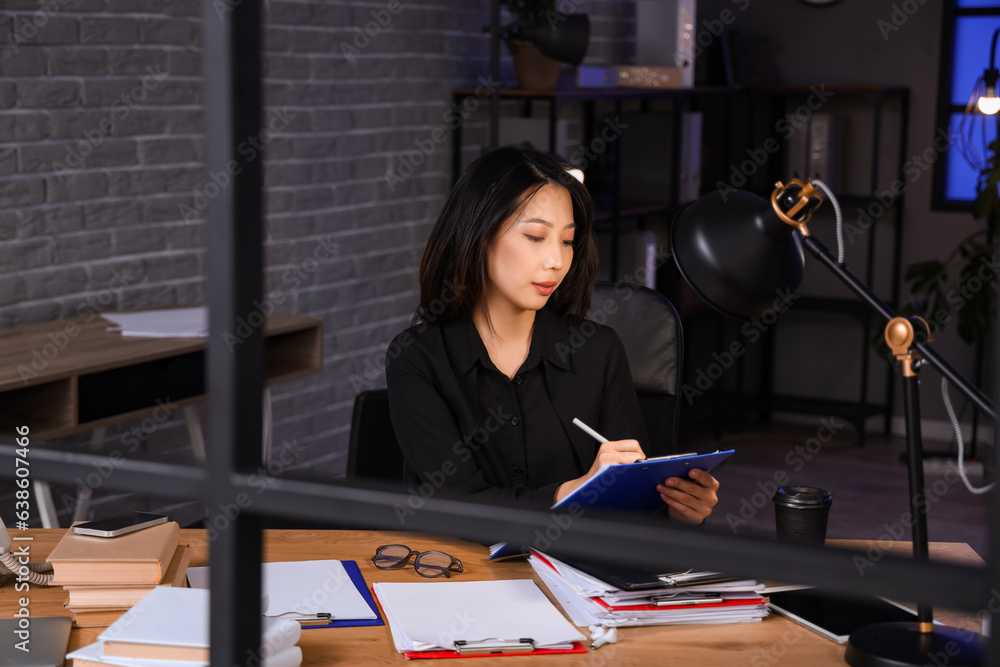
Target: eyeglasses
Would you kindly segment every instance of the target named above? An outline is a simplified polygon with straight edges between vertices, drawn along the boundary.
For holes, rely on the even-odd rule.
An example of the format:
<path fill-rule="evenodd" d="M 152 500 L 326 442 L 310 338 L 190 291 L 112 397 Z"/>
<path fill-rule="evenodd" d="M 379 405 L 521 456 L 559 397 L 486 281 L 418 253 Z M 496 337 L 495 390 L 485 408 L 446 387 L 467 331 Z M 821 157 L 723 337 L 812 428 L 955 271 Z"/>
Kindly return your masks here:
<path fill-rule="evenodd" d="M 430 578 L 443 576 L 450 578 L 452 572 L 460 573 L 464 571 L 461 561 L 451 555 L 438 551 L 429 551 L 421 552 L 415 551 L 404 545 L 387 545 L 378 547 L 372 561 L 378 569 L 400 569 L 412 563 L 417 574 Z"/>

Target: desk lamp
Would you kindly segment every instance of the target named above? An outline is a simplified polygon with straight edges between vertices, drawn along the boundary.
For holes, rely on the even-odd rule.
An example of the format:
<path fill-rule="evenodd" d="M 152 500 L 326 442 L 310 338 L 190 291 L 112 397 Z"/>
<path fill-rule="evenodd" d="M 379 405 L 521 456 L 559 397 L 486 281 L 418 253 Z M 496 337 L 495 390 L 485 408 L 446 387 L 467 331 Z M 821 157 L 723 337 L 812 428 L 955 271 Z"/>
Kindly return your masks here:
<path fill-rule="evenodd" d="M 920 426 L 918 370 L 925 363 L 929 363 L 981 409 L 996 420 L 996 411 L 990 402 L 931 348 L 928 324 L 919 317 L 901 318 L 844 266 L 842 249 L 838 259 L 808 231 L 807 222 L 823 201 L 822 190 L 837 204 L 825 184 L 794 179 L 787 185 L 778 182 L 769 201 L 746 191 L 730 190 L 708 194 L 686 206 L 676 216 L 671 233 L 674 258 L 682 276 L 707 303 L 724 314 L 742 319 L 761 315 L 779 299 L 799 288 L 804 268 L 803 246 L 887 322 L 884 334 L 902 376 L 905 408 L 910 510 L 914 519 L 912 534 L 914 560 L 928 561 L 926 505 L 916 500 L 925 496 Z M 851 634 L 845 658 L 852 667 L 926 665 L 930 655 L 947 649 L 949 667 L 984 664 L 984 653 L 979 635 L 951 627 L 933 624 L 932 606 L 920 602 L 916 622 L 873 624 Z"/>

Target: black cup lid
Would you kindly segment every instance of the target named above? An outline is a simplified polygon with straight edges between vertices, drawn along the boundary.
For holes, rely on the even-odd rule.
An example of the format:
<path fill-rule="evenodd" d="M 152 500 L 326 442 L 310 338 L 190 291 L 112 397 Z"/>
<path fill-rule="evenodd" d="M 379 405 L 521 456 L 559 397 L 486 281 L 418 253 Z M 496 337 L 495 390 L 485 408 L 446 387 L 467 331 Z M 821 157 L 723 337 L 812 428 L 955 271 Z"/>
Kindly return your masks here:
<path fill-rule="evenodd" d="M 832 496 L 825 490 L 817 487 L 797 486 L 786 486 L 780 488 L 775 492 L 773 500 L 786 506 L 807 508 L 812 507 L 825 507 L 832 504 Z"/>

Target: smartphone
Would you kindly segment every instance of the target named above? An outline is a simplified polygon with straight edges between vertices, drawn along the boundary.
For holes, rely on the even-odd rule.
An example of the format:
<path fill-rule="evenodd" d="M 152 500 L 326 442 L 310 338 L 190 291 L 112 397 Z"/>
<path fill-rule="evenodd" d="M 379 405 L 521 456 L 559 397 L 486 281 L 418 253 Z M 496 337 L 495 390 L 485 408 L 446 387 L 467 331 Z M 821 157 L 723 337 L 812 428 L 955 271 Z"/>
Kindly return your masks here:
<path fill-rule="evenodd" d="M 771 609 L 841 644 L 846 643 L 851 633 L 861 627 L 877 623 L 905 621 L 914 621 L 917 617 L 912 610 L 880 597 L 872 596 L 856 599 L 846 598 L 829 589 L 792 587 L 781 587 L 765 590 L 764 595 L 768 597 Z"/>
<path fill-rule="evenodd" d="M 167 516 L 153 513 L 133 511 L 98 520 L 82 523 L 74 526 L 72 530 L 76 534 L 99 537 L 115 537 L 140 530 L 148 527 L 164 523 L 168 520 Z"/>

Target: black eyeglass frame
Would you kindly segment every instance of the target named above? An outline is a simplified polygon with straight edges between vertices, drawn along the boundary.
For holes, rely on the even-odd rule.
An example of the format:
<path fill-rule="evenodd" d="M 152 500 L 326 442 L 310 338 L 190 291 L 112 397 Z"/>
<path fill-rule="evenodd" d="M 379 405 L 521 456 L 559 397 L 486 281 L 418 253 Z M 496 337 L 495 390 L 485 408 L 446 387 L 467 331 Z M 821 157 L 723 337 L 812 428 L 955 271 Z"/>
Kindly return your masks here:
<path fill-rule="evenodd" d="M 401 569 L 412 564 L 416 573 L 426 578 L 436 578 L 442 576 L 450 579 L 452 571 L 458 574 L 464 573 L 464 567 L 461 561 L 455 557 L 442 551 L 433 550 L 421 552 L 413 550 L 406 545 L 394 544 L 378 546 L 375 554 L 371 559 L 376 568 L 383 569 Z M 448 566 L 436 574 L 426 574 L 420 570 L 419 559 L 426 554 L 439 554 L 445 556 L 451 560 Z M 379 565 L 377 560 L 382 551 L 391 547 L 398 547 L 402 549 L 407 549 L 409 553 L 397 563 L 387 566 Z M 430 566 L 436 569 L 439 566 Z M 453 568 L 457 565 L 457 570 Z"/>

